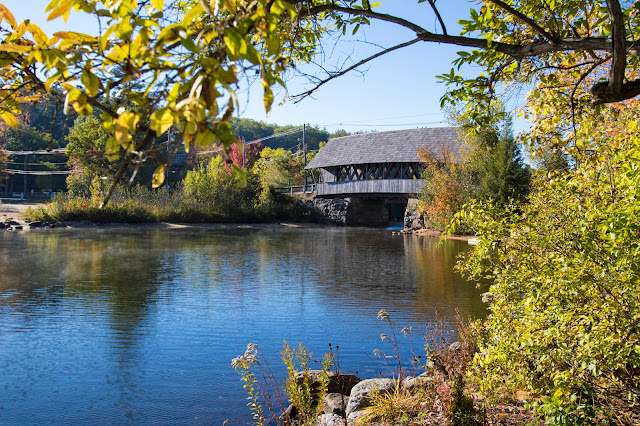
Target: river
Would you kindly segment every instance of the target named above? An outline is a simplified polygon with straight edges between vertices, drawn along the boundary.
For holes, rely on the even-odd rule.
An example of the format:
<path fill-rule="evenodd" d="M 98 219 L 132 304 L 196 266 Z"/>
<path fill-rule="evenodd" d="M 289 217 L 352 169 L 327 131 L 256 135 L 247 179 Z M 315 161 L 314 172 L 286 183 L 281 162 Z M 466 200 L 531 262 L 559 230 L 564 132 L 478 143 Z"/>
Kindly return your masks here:
<path fill-rule="evenodd" d="M 258 344 L 278 379 L 284 378 L 284 368 L 278 356 L 284 340 L 295 346 L 301 342 L 319 358 L 332 347 L 338 346 L 340 369 L 365 378 L 391 374 L 385 359 L 374 356 L 374 348 L 390 354 L 393 349 L 378 337 L 390 327 L 376 318 L 379 309 L 386 308 L 396 325 L 404 357 L 409 357 L 409 338 L 401 337 L 400 328 L 411 326 L 414 330 L 414 348 L 424 354 L 424 329 L 438 311 L 450 325 L 457 309 L 464 316 L 484 317 L 487 308 L 480 302 L 481 291 L 452 272 L 457 254 L 468 249 L 466 242 L 450 241 L 440 246 L 435 239 L 392 235 L 386 230 L 358 228 L 157 229 L 144 227 L 124 229 L 50 230 L 0 234 L 0 424 L 209 424 L 246 425 L 251 418 L 239 375 L 230 366 L 231 359 L 243 353 L 248 342 Z"/>

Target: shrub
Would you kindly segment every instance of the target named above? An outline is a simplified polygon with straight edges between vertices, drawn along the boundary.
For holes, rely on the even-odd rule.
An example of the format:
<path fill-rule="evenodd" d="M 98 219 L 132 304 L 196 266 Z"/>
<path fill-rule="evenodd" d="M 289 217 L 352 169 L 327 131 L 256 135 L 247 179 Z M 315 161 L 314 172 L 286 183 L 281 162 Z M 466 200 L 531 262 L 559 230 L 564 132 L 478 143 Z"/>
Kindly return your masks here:
<path fill-rule="evenodd" d="M 575 171 L 557 173 L 552 179 L 538 179 L 527 204 L 500 209 L 490 204 L 473 204 L 460 214 L 458 219 L 471 221 L 482 235 L 480 242 L 459 267 L 472 278 L 489 277 L 493 282 L 491 288 L 494 298 L 487 323 L 488 337 L 482 344 L 483 356 L 478 358 L 479 375 L 485 392 L 496 392 L 505 384 L 526 389 L 540 396 L 537 406 L 541 415 L 558 424 L 583 424 L 614 421 L 624 423 L 624 418 L 637 410 L 640 381 L 640 252 L 638 241 L 640 230 L 640 138 L 625 139 L 622 146 L 601 147 Z"/>

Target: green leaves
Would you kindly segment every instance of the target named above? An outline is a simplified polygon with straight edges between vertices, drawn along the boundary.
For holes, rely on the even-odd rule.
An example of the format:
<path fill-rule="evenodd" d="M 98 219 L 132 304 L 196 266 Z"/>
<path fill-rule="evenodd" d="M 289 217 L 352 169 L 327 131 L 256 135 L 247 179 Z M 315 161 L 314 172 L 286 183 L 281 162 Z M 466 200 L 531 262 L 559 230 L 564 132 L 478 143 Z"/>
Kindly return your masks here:
<path fill-rule="evenodd" d="M 159 165 L 154 172 L 152 179 L 152 186 L 153 188 L 157 188 L 161 186 L 164 182 L 166 174 L 166 166 L 164 165 Z"/>
<path fill-rule="evenodd" d="M 120 145 L 128 149 L 133 138 L 132 134 L 136 132 L 136 127 L 140 119 L 140 115 L 136 113 L 129 111 L 125 111 L 117 118 L 115 128 L 115 138 Z"/>
<path fill-rule="evenodd" d="M 594 124 L 600 131 L 591 130 L 590 139 L 606 138 L 608 145 L 594 144 L 589 156 L 582 156 L 579 168 L 556 174 L 550 179 L 540 174 L 528 204 L 499 209 L 488 203 L 471 203 L 459 217 L 472 222 L 482 235 L 480 243 L 458 267 L 470 277 L 491 277 L 494 299 L 487 325 L 490 334 L 484 345 L 485 355 L 478 362 L 486 390 L 505 386 L 523 387 L 542 396 L 538 408 L 548 421 L 557 424 L 589 424 L 623 408 L 631 411 L 638 398 L 629 387 L 639 379 L 640 358 L 636 351 L 637 342 L 629 339 L 629 333 L 637 333 L 637 319 L 640 315 L 640 270 L 636 266 L 640 261 L 637 238 L 640 232 L 640 173 L 640 151 L 637 128 L 625 124 L 638 118 L 637 109 L 626 110 L 622 115 L 612 107 Z"/>
<path fill-rule="evenodd" d="M 172 110 L 168 108 L 164 108 L 154 112 L 151 117 L 150 122 L 150 128 L 155 131 L 157 136 L 164 134 L 171 126 L 175 124 L 175 119 L 174 114 Z"/>

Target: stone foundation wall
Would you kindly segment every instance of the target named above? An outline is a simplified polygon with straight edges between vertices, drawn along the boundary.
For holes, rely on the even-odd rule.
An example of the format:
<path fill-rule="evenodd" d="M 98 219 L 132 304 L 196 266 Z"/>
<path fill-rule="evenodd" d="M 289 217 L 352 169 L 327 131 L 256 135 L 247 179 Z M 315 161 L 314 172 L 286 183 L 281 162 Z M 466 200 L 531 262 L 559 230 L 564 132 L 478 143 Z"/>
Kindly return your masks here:
<path fill-rule="evenodd" d="M 409 199 L 407 205 L 405 212 L 404 219 L 404 230 L 416 230 L 425 228 L 425 219 L 424 214 L 420 212 L 419 207 L 419 200 L 415 199 Z"/>

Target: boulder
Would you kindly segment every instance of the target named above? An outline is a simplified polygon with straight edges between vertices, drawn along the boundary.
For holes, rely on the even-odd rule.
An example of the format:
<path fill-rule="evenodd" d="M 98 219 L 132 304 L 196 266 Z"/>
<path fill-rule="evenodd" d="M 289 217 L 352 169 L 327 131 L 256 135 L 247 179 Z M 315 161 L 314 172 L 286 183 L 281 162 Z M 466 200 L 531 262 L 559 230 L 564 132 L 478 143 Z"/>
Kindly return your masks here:
<path fill-rule="evenodd" d="M 367 415 L 367 411 L 363 410 L 352 411 L 348 416 L 348 424 L 349 426 L 353 424 L 357 425 L 358 424 L 362 424 L 357 420 Z M 344 424 L 344 419 L 343 422 Z"/>
<path fill-rule="evenodd" d="M 355 375 L 349 374 L 330 372 L 329 375 L 329 381 L 327 391 L 326 389 L 327 394 L 336 393 L 347 395 L 349 395 L 353 387 L 362 380 Z M 310 370 L 306 373 L 311 383 L 311 388 L 312 392 L 318 392 L 322 375 L 322 370 Z M 298 372 L 296 375 L 296 380 L 298 384 L 302 384 L 305 376 L 305 372 Z"/>
<path fill-rule="evenodd" d="M 349 396 L 338 393 L 330 393 L 326 395 L 324 403 L 324 414 L 335 414 L 341 416 L 345 416 L 346 412 L 346 407 L 349 400 Z"/>
<path fill-rule="evenodd" d="M 404 226 L 405 230 L 416 230 L 425 228 L 425 221 L 424 214 L 420 210 L 419 205 L 419 201 L 416 199 L 409 199 L 407 205 L 405 212 L 404 221 Z"/>
<path fill-rule="evenodd" d="M 337 414 L 323 414 L 318 418 L 317 425 L 320 426 L 345 426 L 345 419 Z"/>
<path fill-rule="evenodd" d="M 315 222 L 328 224 L 345 225 L 347 222 L 347 212 L 349 205 L 349 201 L 344 199 L 321 199 L 315 198 L 310 207 L 310 209 Z"/>
<path fill-rule="evenodd" d="M 427 386 L 433 383 L 433 377 L 429 374 L 425 372 L 420 375 L 416 377 L 406 377 L 403 381 L 402 385 L 405 390 L 410 391 L 416 388 L 416 387 Z"/>
<path fill-rule="evenodd" d="M 385 378 L 377 378 L 375 379 L 369 379 L 361 381 L 352 388 L 346 411 L 348 417 L 352 413 L 368 406 L 370 402 L 372 393 L 377 392 L 382 392 L 386 393 L 392 391 L 396 385 L 396 380 Z"/>

